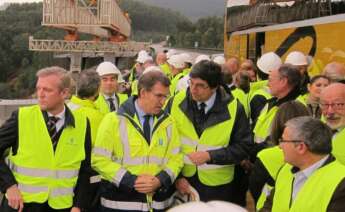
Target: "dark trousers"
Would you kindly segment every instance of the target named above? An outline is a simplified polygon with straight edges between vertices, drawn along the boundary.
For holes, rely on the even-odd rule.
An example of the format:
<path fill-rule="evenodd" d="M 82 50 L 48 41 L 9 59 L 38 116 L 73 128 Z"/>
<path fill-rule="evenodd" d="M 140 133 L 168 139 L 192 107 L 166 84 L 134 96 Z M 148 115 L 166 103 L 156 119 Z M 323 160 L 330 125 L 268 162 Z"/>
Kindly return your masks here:
<path fill-rule="evenodd" d="M 231 202 L 232 202 L 239 205 L 243 207 L 246 207 L 246 196 L 248 189 L 249 183 L 249 179 L 248 175 L 245 171 L 240 165 L 236 165 L 235 168 L 235 173 L 234 178 L 232 182 L 234 186 L 234 192 L 233 198 Z"/>
<path fill-rule="evenodd" d="M 233 182 L 232 182 L 228 184 L 217 186 L 209 186 L 205 185 L 201 182 L 200 181 L 197 174 L 189 178 L 186 178 L 191 185 L 193 187 L 197 190 L 199 194 L 200 200 L 205 202 L 215 200 L 217 200 L 229 202 L 233 202 L 234 197 L 235 193 L 234 188 Z"/>
<path fill-rule="evenodd" d="M 24 207 L 23 212 L 70 212 L 71 208 L 58 210 L 54 209 L 53 209 L 49 206 L 47 202 L 43 203 L 24 203 Z M 4 197 L 0 207 L 0 211 L 3 212 L 17 212 L 18 210 L 11 208 L 8 204 L 8 202 L 6 198 Z"/>

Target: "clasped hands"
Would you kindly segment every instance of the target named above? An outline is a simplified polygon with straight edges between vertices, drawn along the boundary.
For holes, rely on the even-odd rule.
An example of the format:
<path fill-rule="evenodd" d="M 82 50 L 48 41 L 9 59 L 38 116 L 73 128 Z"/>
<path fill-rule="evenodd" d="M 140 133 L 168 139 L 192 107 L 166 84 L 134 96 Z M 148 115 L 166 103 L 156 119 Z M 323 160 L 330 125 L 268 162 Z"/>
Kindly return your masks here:
<path fill-rule="evenodd" d="M 138 176 L 135 182 L 134 187 L 137 192 L 147 194 L 152 194 L 161 186 L 161 182 L 160 181 L 157 177 L 151 175 L 145 174 L 143 174 Z"/>

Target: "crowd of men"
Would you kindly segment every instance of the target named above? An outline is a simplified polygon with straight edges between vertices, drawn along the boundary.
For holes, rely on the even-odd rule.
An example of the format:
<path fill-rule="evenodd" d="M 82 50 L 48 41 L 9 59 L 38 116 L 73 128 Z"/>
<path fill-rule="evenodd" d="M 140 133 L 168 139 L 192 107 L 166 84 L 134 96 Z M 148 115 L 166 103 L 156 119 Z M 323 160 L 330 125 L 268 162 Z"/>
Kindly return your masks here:
<path fill-rule="evenodd" d="M 264 53 L 256 63 L 232 57 L 226 60 L 222 55 L 211 59 L 208 55 L 200 55 L 194 59 L 187 53 L 178 54 L 175 50 L 160 52 L 154 57 L 145 51 L 139 52 L 134 65 L 126 75 L 110 62 L 103 62 L 94 70 L 82 71 L 74 82 L 70 74 L 60 67 L 49 67 L 37 71 L 36 93 L 38 101 L 37 105 L 22 107 L 15 111 L 0 129 L 0 191 L 5 194 L 0 206 L 0 212 L 24 211 L 33 212 L 101 211 L 105 212 L 128 211 L 175 211 L 173 206 L 180 201 L 223 201 L 246 207 L 248 190 L 254 199 L 257 211 L 345 211 L 345 65 L 335 62 L 327 64 L 320 75 L 310 76 L 311 63 L 303 53 L 296 51 L 289 53 L 284 61 L 273 52 Z M 176 211 L 191 211 L 191 204 Z M 241 211 L 241 207 L 231 206 Z M 76 92 L 71 92 L 73 86 Z"/>

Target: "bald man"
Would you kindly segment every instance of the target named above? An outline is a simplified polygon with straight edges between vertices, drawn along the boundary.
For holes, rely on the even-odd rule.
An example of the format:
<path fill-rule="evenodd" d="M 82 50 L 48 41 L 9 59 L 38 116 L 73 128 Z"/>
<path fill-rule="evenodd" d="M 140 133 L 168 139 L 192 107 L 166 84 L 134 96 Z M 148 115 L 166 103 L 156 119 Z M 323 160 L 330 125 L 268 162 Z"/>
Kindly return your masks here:
<path fill-rule="evenodd" d="M 333 83 L 324 89 L 321 94 L 320 104 L 322 111 L 322 113 L 326 121 L 327 125 L 335 131 L 332 141 L 333 150 L 332 153 L 341 163 L 345 164 L 345 84 L 339 83 Z"/>
<path fill-rule="evenodd" d="M 237 58 L 233 57 L 232 57 L 228 59 L 224 65 L 225 70 L 232 75 L 233 75 L 239 71 L 240 65 L 239 60 Z"/>
<path fill-rule="evenodd" d="M 345 68 L 344 64 L 336 62 L 331 62 L 324 67 L 323 71 L 323 75 L 325 75 L 327 76 L 334 82 L 345 81 Z M 343 83 L 345 82 L 341 82 Z"/>

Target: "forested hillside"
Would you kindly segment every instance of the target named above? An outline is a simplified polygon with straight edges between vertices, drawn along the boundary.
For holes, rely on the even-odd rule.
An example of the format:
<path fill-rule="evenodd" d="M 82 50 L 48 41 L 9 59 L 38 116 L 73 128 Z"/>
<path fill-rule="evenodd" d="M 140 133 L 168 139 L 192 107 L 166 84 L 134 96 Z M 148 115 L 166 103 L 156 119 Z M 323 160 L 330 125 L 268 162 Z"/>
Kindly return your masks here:
<path fill-rule="evenodd" d="M 225 1 L 223 0 L 138 0 L 147 4 L 154 5 L 159 6 L 157 7 L 167 8 L 178 11 L 192 20 L 195 21 L 200 18 L 208 16 L 223 16 L 224 12 Z M 127 0 L 123 0 L 121 1 L 125 1 Z"/>
<path fill-rule="evenodd" d="M 44 53 L 32 52 L 28 50 L 28 44 L 29 36 L 33 36 L 37 39 L 63 39 L 65 31 L 41 26 L 42 12 L 42 3 L 32 3 L 30 4 L 12 4 L 6 10 L 0 11 L 0 98 L 21 98 L 29 96 L 34 91 L 35 79 L 35 74 L 38 69 L 53 65 L 59 65 L 69 69 L 69 62 L 65 59 L 58 59 L 54 58 L 52 53 Z M 169 34 L 174 45 L 185 47 L 192 47 L 196 41 L 202 47 L 222 47 L 223 43 L 223 22 L 222 18 L 216 17 L 211 17 L 199 19 L 196 23 L 192 23 L 189 19 L 169 9 L 164 9 L 152 6 L 148 6 L 140 2 L 129 0 L 119 2 L 124 11 L 128 11 L 132 20 L 132 39 L 138 41 L 151 41 L 155 42 L 164 40 Z M 81 39 L 89 38 L 84 35 Z"/>
<path fill-rule="evenodd" d="M 65 31 L 41 26 L 42 12 L 42 3 L 32 3 L 30 4 L 13 4 L 6 9 L 0 12 L 0 98 L 25 97 L 32 93 L 35 82 L 35 73 L 40 68 L 52 65 L 59 65 L 68 68 L 68 61 L 61 59 L 54 59 L 52 53 L 42 53 L 32 52 L 28 50 L 28 40 L 30 35 L 36 38 L 49 39 L 62 39 L 64 35 Z M 131 14 L 133 26 L 133 36 L 135 40 L 154 41 L 158 41 L 165 39 L 166 35 L 176 33 L 177 29 L 177 22 L 188 22 L 187 18 L 183 17 L 177 13 L 166 9 L 161 9 L 157 7 L 147 6 L 141 3 L 126 0 L 120 5 Z"/>

